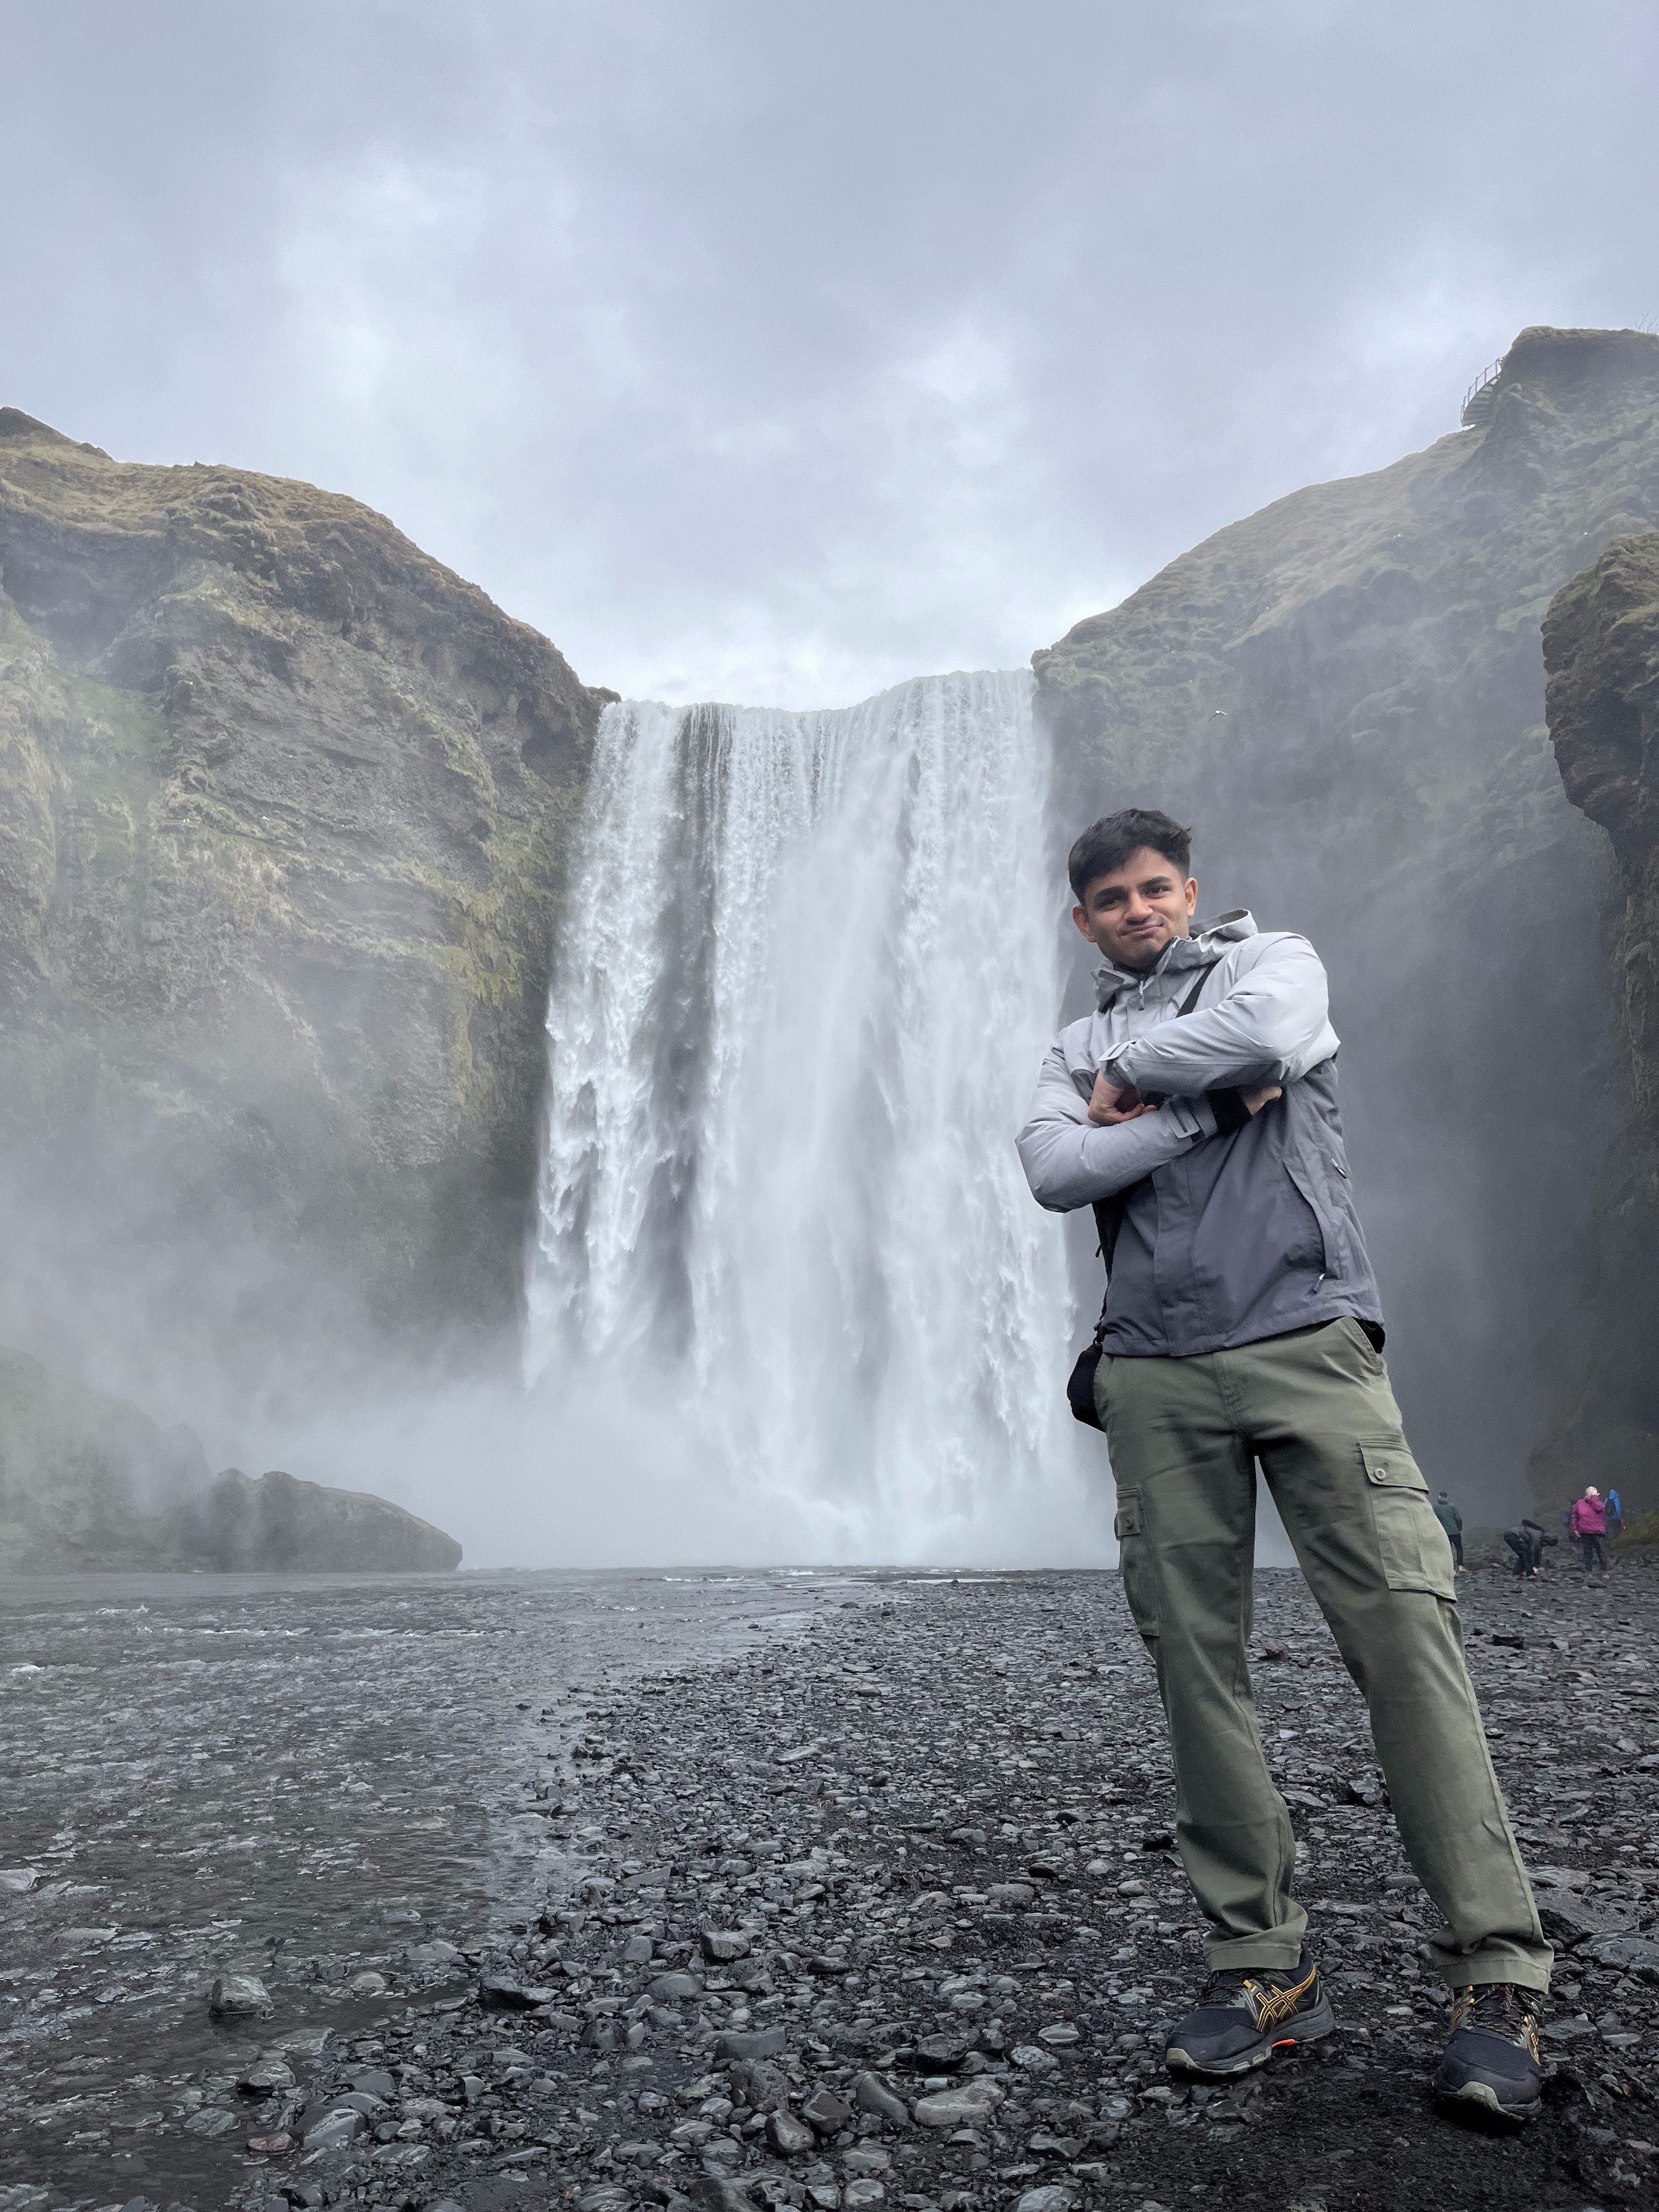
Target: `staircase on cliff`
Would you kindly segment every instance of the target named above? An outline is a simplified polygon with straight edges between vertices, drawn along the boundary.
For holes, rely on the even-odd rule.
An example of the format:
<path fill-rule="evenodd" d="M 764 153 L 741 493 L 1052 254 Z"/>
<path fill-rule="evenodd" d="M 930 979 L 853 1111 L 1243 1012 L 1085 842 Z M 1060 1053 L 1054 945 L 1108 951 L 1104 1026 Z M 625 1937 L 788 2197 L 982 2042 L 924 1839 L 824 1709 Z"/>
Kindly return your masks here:
<path fill-rule="evenodd" d="M 1464 393 L 1460 411 L 1460 424 L 1465 428 L 1484 428 L 1489 421 L 1495 406 L 1504 357 L 1500 356 L 1486 367 Z"/>

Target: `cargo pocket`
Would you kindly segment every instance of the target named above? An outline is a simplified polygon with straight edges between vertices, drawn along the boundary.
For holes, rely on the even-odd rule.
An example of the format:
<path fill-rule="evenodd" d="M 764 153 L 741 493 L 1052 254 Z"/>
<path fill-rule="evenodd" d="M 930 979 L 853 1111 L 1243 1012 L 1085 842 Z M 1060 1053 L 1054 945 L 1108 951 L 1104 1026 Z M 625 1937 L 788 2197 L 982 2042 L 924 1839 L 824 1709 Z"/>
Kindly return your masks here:
<path fill-rule="evenodd" d="M 1120 1547 L 1120 1564 L 1125 1594 L 1137 1628 L 1145 1641 L 1152 1642 L 1159 1634 L 1156 1571 L 1142 1528 L 1141 1499 L 1136 1492 L 1120 1492 L 1113 1530 Z"/>
<path fill-rule="evenodd" d="M 1393 1445 L 1362 1445 L 1358 1448 L 1364 1470 L 1382 1574 L 1389 1588 L 1395 1589 L 1426 1592 L 1446 1601 L 1455 1601 L 1451 1547 L 1431 1508 L 1427 1484 L 1404 1443 Z"/>

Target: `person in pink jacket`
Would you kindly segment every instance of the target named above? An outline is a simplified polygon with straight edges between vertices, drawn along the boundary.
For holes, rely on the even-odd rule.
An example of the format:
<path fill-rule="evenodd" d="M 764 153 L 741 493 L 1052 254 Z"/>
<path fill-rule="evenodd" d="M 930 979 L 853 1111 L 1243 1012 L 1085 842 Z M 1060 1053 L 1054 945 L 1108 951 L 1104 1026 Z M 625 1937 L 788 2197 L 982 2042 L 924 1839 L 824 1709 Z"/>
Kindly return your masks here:
<path fill-rule="evenodd" d="M 1573 1504 L 1571 1518 L 1571 1533 L 1580 1544 L 1585 1571 L 1598 1577 L 1605 1572 L 1603 1546 L 1605 1533 L 1605 1508 L 1598 1490 L 1592 1485 Z"/>

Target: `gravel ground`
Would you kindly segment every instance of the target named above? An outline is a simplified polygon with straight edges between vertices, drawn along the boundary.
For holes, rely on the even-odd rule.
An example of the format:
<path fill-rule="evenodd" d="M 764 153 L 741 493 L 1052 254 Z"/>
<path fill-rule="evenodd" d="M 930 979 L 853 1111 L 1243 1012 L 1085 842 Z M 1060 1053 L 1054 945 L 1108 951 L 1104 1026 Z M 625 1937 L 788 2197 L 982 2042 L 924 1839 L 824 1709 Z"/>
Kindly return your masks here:
<path fill-rule="evenodd" d="M 788 1576 L 471 1575 L 370 1578 L 179 1576 L 0 1578 L 0 2209 L 130 2200 L 222 2206 L 239 2177 L 250 2108 L 234 2086 L 246 2025 L 208 2013 L 214 1979 L 234 1972 L 259 1976 L 272 1993 L 271 2039 L 295 2038 L 295 2063 L 444 1971 L 446 1944 L 485 1945 L 532 1889 L 545 1823 L 521 1816 L 520 1780 L 533 1714 L 520 1705 L 605 1676 L 692 1658 L 708 1664 L 762 1642 L 769 1609 L 811 1604 Z"/>
<path fill-rule="evenodd" d="M 1659 1736 L 1651 1666 L 1659 1574 L 1623 1561 L 1599 1588 L 1563 1574 L 1525 1587 L 1480 1568 L 1462 1582 L 1465 1628 L 1498 1762 L 1560 1954 L 1545 2046 L 1554 2067 L 1542 2120 L 1498 2132 L 1437 2118 L 1425 2088 L 1445 2028 L 1445 1994 L 1417 1958 L 1430 1913 L 1401 1855 L 1358 1703 L 1297 1576 L 1259 1576 L 1255 1668 L 1265 1736 L 1300 1836 L 1300 1879 L 1339 2017 L 1339 2033 L 1222 2094 L 1170 2084 L 1160 2064 L 1163 2033 L 1202 1978 L 1197 1917 L 1168 1835 L 1171 1783 L 1152 1680 L 1114 1574 L 860 1577 L 834 1586 L 746 1585 L 772 1608 L 689 1624 L 672 1655 L 627 1653 L 557 1681 L 530 1624 L 548 1597 L 514 1594 L 522 1641 L 477 1677 L 465 1729 L 497 1774 L 489 1887 L 375 1952 L 376 1990 L 322 1982 L 276 1960 L 258 2013 L 220 2023 L 211 2058 L 149 2090 L 170 2129 L 206 2130 L 218 2180 L 182 2201 L 266 2212 L 344 2203 L 629 2212 L 634 2206 L 967 2212 L 967 2208 L 1176 2207 L 1201 2198 L 1345 2212 L 1425 2200 L 1447 2211 L 1650 2204 L 1656 2173 Z M 0 2212 L 124 2202 L 137 2192 L 64 2186 L 51 2160 L 77 2078 L 72 2033 L 25 2087 L 33 2137 Z M 218 1964 L 258 1974 L 263 1955 L 247 1942 Z M 417 1684 L 435 1700 L 441 1665 Z"/>

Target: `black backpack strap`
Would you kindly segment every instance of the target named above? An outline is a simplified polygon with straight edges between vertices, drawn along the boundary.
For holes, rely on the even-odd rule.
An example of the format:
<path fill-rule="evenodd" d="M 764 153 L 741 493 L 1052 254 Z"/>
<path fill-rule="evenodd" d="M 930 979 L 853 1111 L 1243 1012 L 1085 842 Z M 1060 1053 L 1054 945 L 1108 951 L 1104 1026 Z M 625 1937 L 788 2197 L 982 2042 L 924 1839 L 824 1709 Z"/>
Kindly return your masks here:
<path fill-rule="evenodd" d="M 1200 971 L 1190 991 L 1178 1009 L 1176 1018 L 1191 1014 L 1195 1009 L 1204 985 L 1213 969 L 1220 964 L 1220 957 L 1206 963 Z"/>
<path fill-rule="evenodd" d="M 1080 1422 L 1097 1429 L 1102 1426 L 1097 1415 L 1094 1384 L 1107 1324 L 1107 1304 L 1104 1299 L 1091 1343 L 1079 1357 L 1067 1383 L 1067 1397 L 1074 1417 Z M 1093 1209 L 1109 1285 L 1116 1242 L 1133 1192 L 1140 1187 L 1138 1183 L 1093 1204 Z M 1177 1010 L 1176 1019 L 1195 1011 L 1204 985 L 1213 969 L 1220 963 L 1219 958 L 1206 963 L 1199 971 L 1188 994 Z"/>
<path fill-rule="evenodd" d="M 1117 1237 L 1130 1200 L 1139 1183 L 1114 1194 L 1108 1199 L 1094 1202 L 1093 1208 L 1099 1240 L 1099 1249 L 1109 1280 Z M 1200 968 L 1190 989 L 1176 1012 L 1177 1019 L 1194 1012 L 1208 976 L 1220 963 L 1219 957 Z M 1105 1311 L 1103 1306 L 1096 1336 L 1097 1340 L 1105 1326 Z"/>

